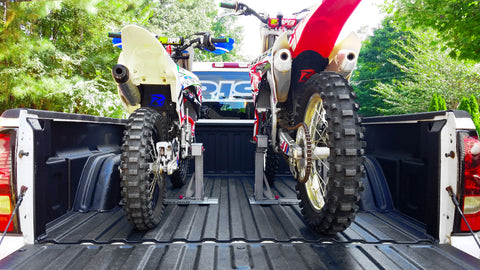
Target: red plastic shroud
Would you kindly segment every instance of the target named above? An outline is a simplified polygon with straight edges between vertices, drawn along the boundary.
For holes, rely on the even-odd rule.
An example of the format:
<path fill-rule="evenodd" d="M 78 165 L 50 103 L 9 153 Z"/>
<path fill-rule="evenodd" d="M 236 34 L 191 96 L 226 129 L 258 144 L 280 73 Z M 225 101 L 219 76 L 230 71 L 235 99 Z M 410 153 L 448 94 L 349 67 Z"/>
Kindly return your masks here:
<path fill-rule="evenodd" d="M 333 49 L 337 39 L 345 23 L 355 9 L 362 0 L 324 0 L 314 12 L 301 21 L 294 31 L 290 39 L 290 45 L 292 49 L 292 56 L 294 58 L 304 51 L 311 50 L 316 52 L 327 59 Z"/>

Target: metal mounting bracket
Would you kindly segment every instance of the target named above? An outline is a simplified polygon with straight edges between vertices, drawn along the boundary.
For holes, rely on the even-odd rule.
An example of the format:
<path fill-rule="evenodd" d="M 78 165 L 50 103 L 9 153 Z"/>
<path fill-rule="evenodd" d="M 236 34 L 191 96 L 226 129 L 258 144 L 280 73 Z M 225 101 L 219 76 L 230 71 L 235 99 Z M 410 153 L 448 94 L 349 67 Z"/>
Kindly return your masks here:
<path fill-rule="evenodd" d="M 264 160 L 266 151 L 268 147 L 268 136 L 264 135 L 257 135 L 257 145 L 255 153 L 255 174 L 254 197 L 249 198 L 250 204 L 269 205 L 295 205 L 299 203 L 299 200 L 295 198 L 280 198 L 278 195 L 274 196 L 272 192 L 269 184 L 264 173 Z"/>
<path fill-rule="evenodd" d="M 203 143 L 192 143 L 192 155 L 195 159 L 195 169 L 194 173 L 190 179 L 186 191 L 185 196 L 180 197 L 177 199 L 165 199 L 164 202 L 166 204 L 170 204 L 187 205 L 192 204 L 203 205 L 218 204 L 218 198 L 212 198 L 204 197 L 204 189 L 203 166 Z"/>

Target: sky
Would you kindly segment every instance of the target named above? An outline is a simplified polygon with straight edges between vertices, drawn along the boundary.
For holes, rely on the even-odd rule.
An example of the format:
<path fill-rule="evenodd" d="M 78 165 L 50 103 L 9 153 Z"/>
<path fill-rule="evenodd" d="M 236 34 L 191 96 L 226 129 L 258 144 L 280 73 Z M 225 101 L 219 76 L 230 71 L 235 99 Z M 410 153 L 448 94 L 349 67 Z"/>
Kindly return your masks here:
<path fill-rule="evenodd" d="M 363 0 L 359 5 L 345 25 L 344 29 L 340 35 L 339 39 L 343 38 L 353 31 L 357 32 L 366 26 L 370 28 L 375 28 L 380 22 L 383 17 L 380 13 L 377 5 L 383 3 L 385 0 Z M 321 0 L 242 0 L 241 2 L 247 5 L 256 11 L 266 13 L 273 17 L 279 12 L 283 13 L 284 17 L 288 17 L 290 14 L 319 3 Z M 260 24 L 259 20 L 252 16 L 239 16 L 236 24 L 243 26 L 244 30 L 243 34 L 244 40 L 241 46 L 240 54 L 250 60 L 259 55 L 261 46 L 259 30 Z M 233 3 L 236 1 L 226 0 L 215 0 L 216 3 L 225 2 Z M 219 15 L 226 11 L 230 14 L 230 11 L 219 7 Z"/>

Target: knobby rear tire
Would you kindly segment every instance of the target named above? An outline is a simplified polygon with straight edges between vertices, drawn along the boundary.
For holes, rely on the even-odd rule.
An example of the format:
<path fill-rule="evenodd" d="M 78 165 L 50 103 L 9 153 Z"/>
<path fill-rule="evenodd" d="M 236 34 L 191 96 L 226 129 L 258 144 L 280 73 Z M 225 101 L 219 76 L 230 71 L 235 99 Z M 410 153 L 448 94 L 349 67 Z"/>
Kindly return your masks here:
<path fill-rule="evenodd" d="M 150 108 L 139 108 L 129 116 L 127 127 L 124 131 L 120 168 L 121 178 L 121 193 L 124 211 L 129 222 L 138 230 L 147 230 L 155 227 L 160 221 L 164 212 L 165 180 L 166 176 L 158 172 L 154 172 L 151 165 L 155 159 L 155 143 L 159 141 L 166 141 L 168 132 L 168 120 L 156 111 Z M 153 188 L 151 193 L 152 184 L 156 184 Z"/>
<path fill-rule="evenodd" d="M 309 128 L 313 148 L 317 146 L 329 148 L 329 157 L 323 160 L 313 161 L 311 172 L 307 182 L 302 184 L 298 182 L 296 187 L 302 214 L 306 223 L 317 232 L 325 234 L 334 234 L 345 230 L 352 222 L 358 209 L 357 202 L 360 198 L 359 192 L 362 186 L 360 180 L 363 171 L 362 158 L 365 145 L 361 123 L 361 118 L 357 113 L 359 106 L 354 101 L 355 96 L 352 88 L 344 77 L 332 72 L 322 72 L 312 76 L 305 84 L 302 92 L 297 97 L 294 104 L 296 123 L 305 122 Z M 319 113 L 312 115 L 312 109 L 316 105 Z M 312 125 L 316 126 L 316 132 L 312 132 Z M 323 142 L 318 138 L 324 138 Z"/>

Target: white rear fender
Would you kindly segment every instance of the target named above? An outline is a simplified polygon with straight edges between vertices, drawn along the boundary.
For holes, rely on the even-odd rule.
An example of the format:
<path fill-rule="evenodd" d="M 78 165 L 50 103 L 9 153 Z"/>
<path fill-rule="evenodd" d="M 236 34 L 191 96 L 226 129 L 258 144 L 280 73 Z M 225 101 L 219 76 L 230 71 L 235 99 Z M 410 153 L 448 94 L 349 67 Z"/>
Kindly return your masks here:
<path fill-rule="evenodd" d="M 176 99 L 179 94 L 177 89 L 180 89 L 180 84 L 178 80 L 178 67 L 171 58 L 162 45 L 151 33 L 144 29 L 137 26 L 130 25 L 125 27 L 121 30 L 122 36 L 122 52 L 117 62 L 126 66 L 129 70 L 132 81 L 137 85 L 143 84 L 158 85 L 170 84 L 172 102 L 178 103 Z"/>

